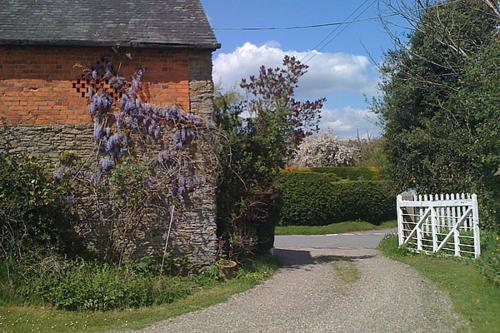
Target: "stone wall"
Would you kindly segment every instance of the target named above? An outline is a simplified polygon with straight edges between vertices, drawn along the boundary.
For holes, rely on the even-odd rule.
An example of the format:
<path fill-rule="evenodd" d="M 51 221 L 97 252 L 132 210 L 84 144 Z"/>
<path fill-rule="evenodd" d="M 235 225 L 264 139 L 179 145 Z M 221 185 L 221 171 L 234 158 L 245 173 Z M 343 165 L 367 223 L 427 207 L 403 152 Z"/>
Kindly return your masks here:
<path fill-rule="evenodd" d="M 65 48 L 9 47 L 1 46 L 0 51 L 0 120 L 5 126 L 0 131 L 0 151 L 7 150 L 13 153 L 29 153 L 37 155 L 53 167 L 62 152 L 72 151 L 83 157 L 95 158 L 96 153 L 92 136 L 91 119 L 87 111 L 87 99 L 73 87 L 82 70 L 81 65 L 89 66 L 102 58 L 111 59 L 114 65 L 120 64 L 122 76 L 129 77 L 141 64 L 146 67 L 145 81 L 150 87 L 152 104 L 161 105 L 180 104 L 184 109 L 201 115 L 211 122 L 213 114 L 213 85 L 211 77 L 211 50 L 155 50 L 143 49 L 121 50 L 121 53 L 130 53 L 132 60 L 116 55 L 113 51 L 102 48 Z M 216 170 L 212 157 L 213 142 L 200 142 L 193 156 L 197 174 L 203 176 L 206 181 L 190 195 L 184 220 L 179 224 L 173 234 L 172 249 L 177 249 L 187 257 L 196 268 L 214 262 L 216 241 L 215 204 Z M 128 255 L 133 258 L 162 253 L 164 244 L 163 236 L 169 223 L 165 219 L 147 218 L 131 239 Z M 94 246 L 100 246 L 95 231 L 84 234 Z M 80 226 L 79 230 L 86 230 L 85 226 Z"/>
<path fill-rule="evenodd" d="M 183 251 L 189 253 L 193 261 L 197 264 L 214 261 L 216 254 L 216 205 L 215 196 L 217 176 L 216 171 L 216 164 L 212 153 L 213 141 L 209 144 L 198 144 L 198 151 L 195 155 L 194 162 L 198 166 L 196 171 L 200 175 L 204 176 L 206 180 L 205 184 L 199 187 L 195 192 L 191 193 L 186 221 L 179 226 L 176 241 Z M 213 121 L 213 91 L 211 51 L 192 51 L 189 58 L 189 73 L 190 107 L 192 112 L 202 115 L 209 121 Z"/>
<path fill-rule="evenodd" d="M 0 151 L 7 150 L 11 153 L 18 154 L 25 153 L 33 155 L 45 162 L 56 163 L 59 159 L 61 152 L 68 151 L 72 151 L 83 157 L 91 157 L 95 150 L 95 145 L 93 139 L 93 128 L 87 125 L 37 125 L 25 126 L 7 126 L 0 129 Z"/>

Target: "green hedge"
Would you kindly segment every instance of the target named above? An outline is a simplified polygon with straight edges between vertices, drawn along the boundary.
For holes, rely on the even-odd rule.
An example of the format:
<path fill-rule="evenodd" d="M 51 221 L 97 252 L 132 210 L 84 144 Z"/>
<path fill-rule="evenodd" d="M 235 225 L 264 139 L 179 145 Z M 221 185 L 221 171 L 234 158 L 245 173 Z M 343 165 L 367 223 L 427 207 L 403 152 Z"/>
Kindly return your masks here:
<path fill-rule="evenodd" d="M 279 225 L 325 225 L 337 222 L 353 220 L 363 220 L 373 223 L 378 223 L 395 217 L 395 200 L 397 191 L 393 183 L 388 181 L 350 181 L 332 182 L 328 175 L 313 172 L 309 173 L 284 173 L 280 175 L 278 185 L 281 196 L 282 203 Z"/>
<path fill-rule="evenodd" d="M 313 172 L 327 174 L 331 174 L 335 175 L 340 178 L 351 180 L 380 180 L 383 178 L 380 169 L 376 168 L 360 167 L 314 167 L 309 169 Z"/>
<path fill-rule="evenodd" d="M 281 225 L 321 225 L 330 223 L 330 217 L 332 209 L 332 202 L 331 197 L 332 187 L 330 178 L 326 175 L 314 173 L 284 173 L 279 176 L 278 187 L 281 198 L 281 209 L 279 223 Z"/>

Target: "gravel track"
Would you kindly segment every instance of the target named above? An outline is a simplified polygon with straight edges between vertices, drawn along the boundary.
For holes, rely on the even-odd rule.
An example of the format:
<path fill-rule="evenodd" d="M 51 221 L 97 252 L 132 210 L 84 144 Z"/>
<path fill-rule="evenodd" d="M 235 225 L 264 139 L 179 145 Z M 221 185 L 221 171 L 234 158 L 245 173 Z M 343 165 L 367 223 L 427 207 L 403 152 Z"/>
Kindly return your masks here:
<path fill-rule="evenodd" d="M 284 265 L 273 277 L 252 289 L 234 296 L 224 303 L 157 323 L 141 331 L 144 332 L 272 332 L 443 332 L 468 331 L 466 324 L 458 315 L 453 312 L 451 303 L 448 297 L 410 267 L 401 263 L 383 257 L 378 251 L 370 249 L 345 250 L 341 249 L 276 249 L 274 253 L 283 259 Z M 334 260 L 341 260 L 349 257 L 355 262 L 360 274 L 360 279 L 351 285 L 345 285 L 337 276 L 330 262 Z"/>

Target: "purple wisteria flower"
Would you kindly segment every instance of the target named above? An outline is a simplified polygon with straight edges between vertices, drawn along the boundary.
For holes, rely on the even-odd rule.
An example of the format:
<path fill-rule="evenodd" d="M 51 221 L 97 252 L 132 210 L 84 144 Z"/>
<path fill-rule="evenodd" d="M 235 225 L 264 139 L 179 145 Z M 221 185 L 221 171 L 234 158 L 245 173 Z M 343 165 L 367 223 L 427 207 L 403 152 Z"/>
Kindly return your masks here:
<path fill-rule="evenodd" d="M 54 175 L 54 181 L 57 183 L 59 183 L 63 181 L 64 166 L 60 166 L 55 170 Z"/>

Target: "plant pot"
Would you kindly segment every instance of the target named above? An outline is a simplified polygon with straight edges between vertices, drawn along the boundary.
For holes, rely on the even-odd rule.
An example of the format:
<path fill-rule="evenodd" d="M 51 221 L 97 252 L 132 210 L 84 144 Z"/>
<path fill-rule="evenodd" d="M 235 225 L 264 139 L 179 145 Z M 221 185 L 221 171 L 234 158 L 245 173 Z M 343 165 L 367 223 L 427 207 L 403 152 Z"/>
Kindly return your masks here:
<path fill-rule="evenodd" d="M 217 263 L 218 268 L 219 266 L 220 275 L 223 280 L 227 280 L 232 278 L 233 277 L 238 265 L 236 261 L 230 260 L 222 260 Z"/>

